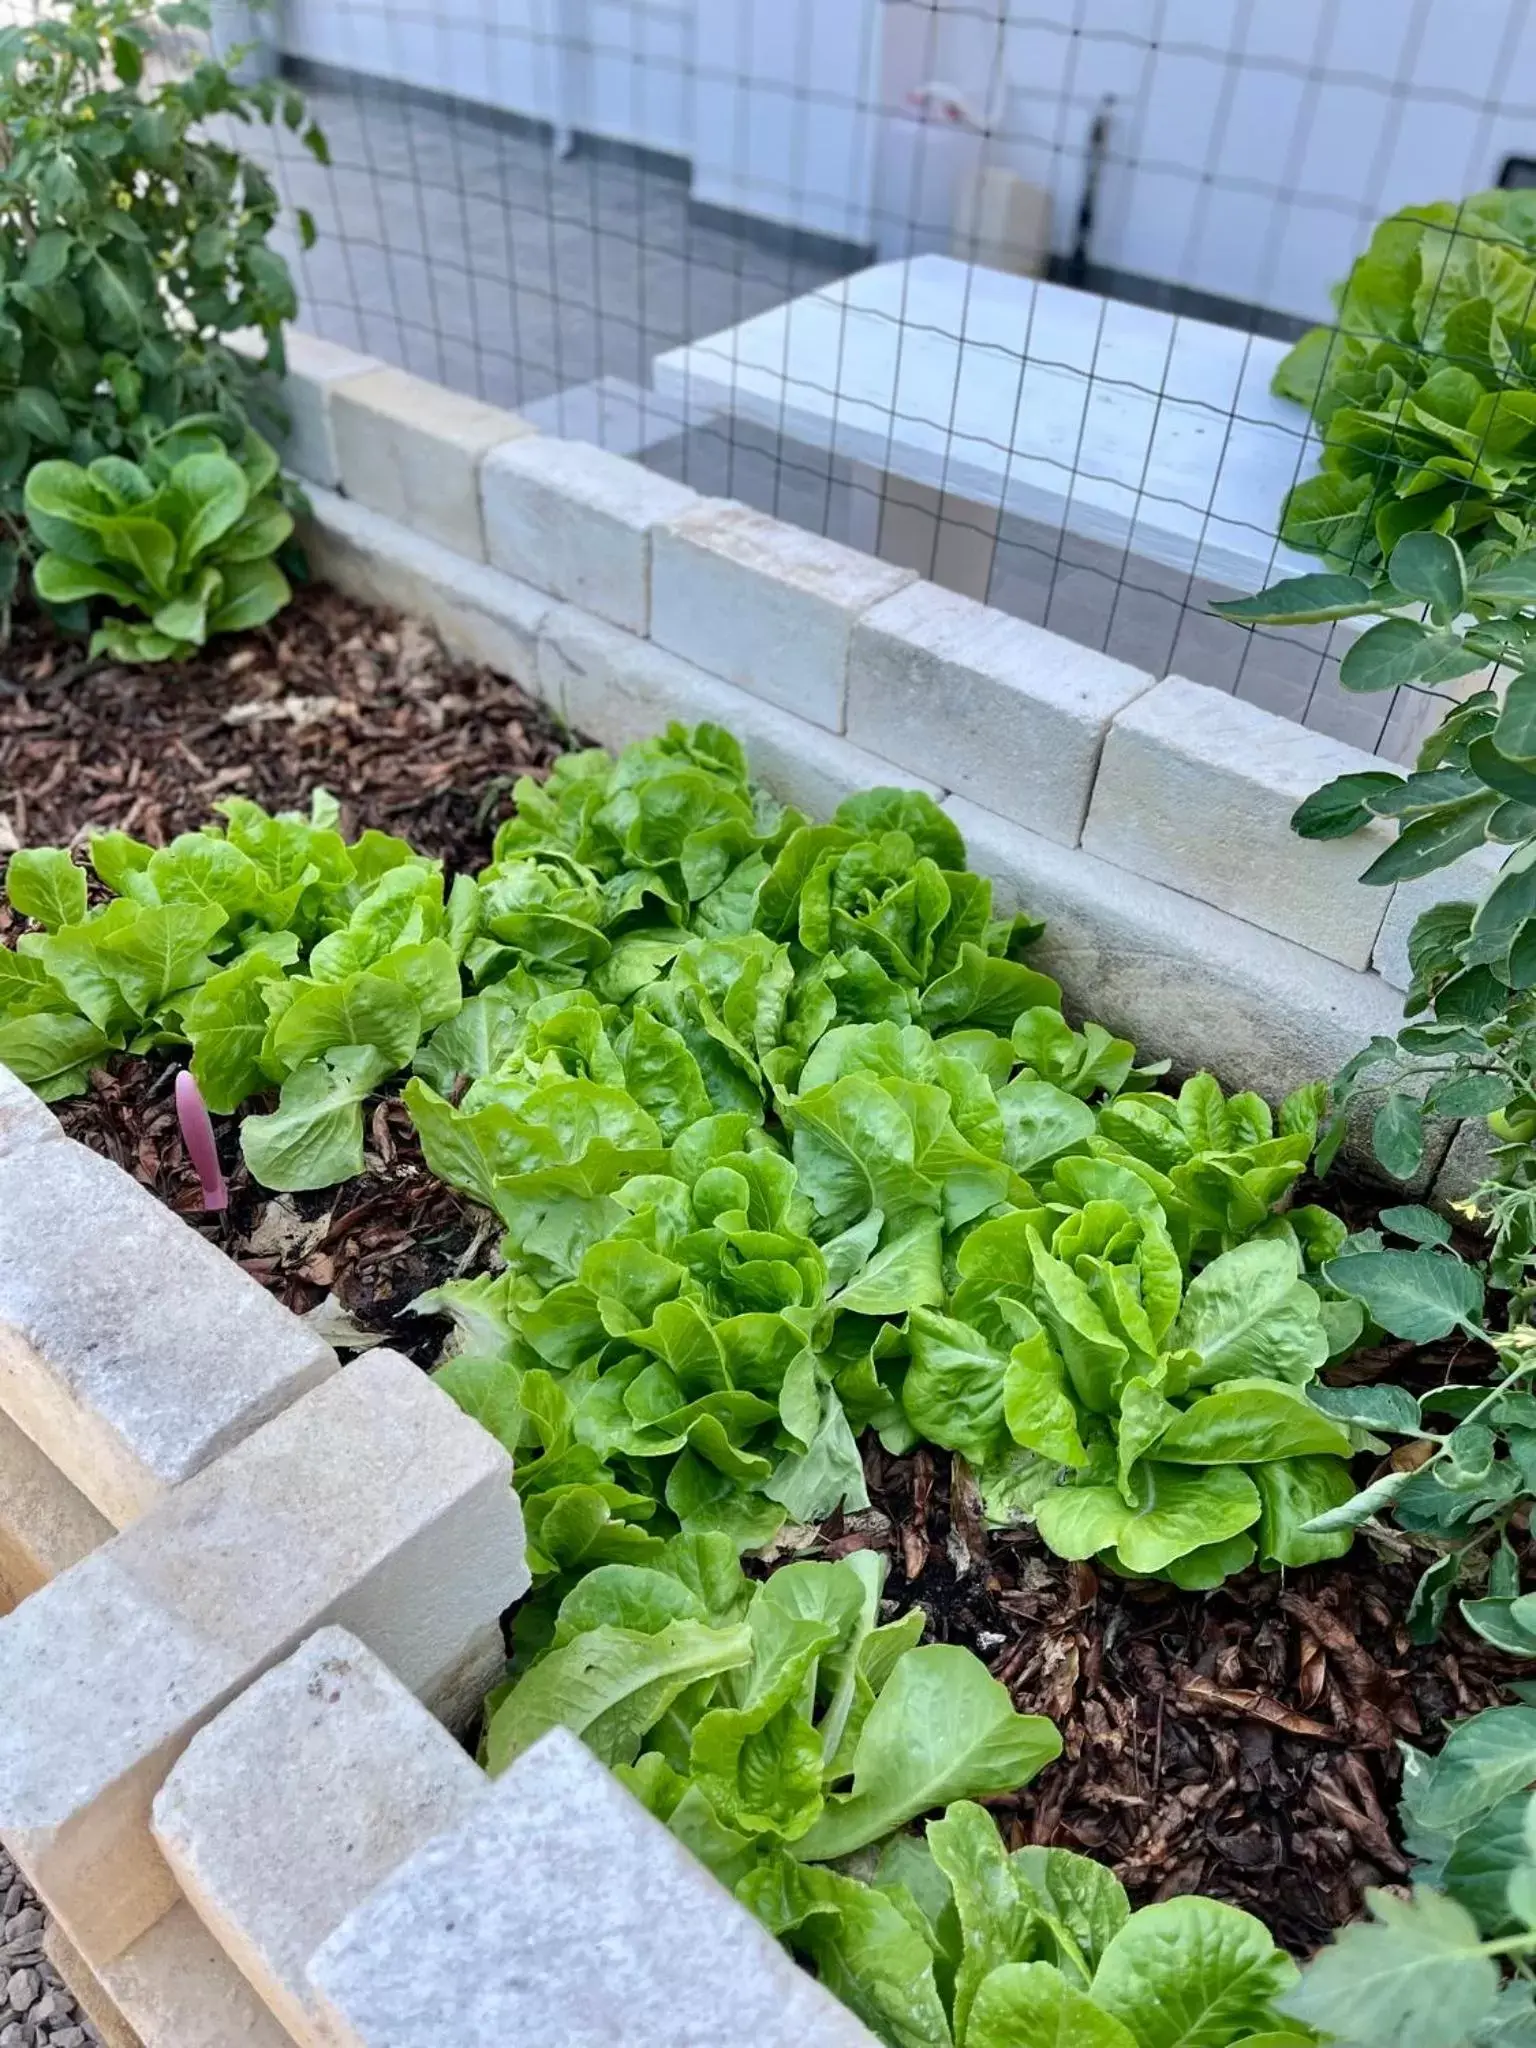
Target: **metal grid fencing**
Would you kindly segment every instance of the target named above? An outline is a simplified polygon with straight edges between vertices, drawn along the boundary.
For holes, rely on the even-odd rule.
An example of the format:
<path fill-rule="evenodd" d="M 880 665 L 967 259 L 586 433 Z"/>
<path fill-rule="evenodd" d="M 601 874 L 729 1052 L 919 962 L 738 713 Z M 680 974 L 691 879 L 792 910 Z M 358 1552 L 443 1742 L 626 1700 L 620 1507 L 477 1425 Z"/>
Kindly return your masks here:
<path fill-rule="evenodd" d="M 1501 347 L 1436 321 L 1433 300 L 1478 297 L 1459 270 L 1491 236 L 1467 197 L 1536 180 L 1536 11 L 1516 0 L 836 0 L 287 0 L 271 15 L 232 2 L 216 10 L 215 43 L 245 43 L 303 86 L 331 156 L 319 164 L 284 129 L 244 138 L 319 230 L 313 248 L 290 247 L 306 327 L 886 558 L 1150 670 L 1187 674 L 1363 745 L 1403 754 L 1434 710 L 1418 695 L 1352 697 L 1336 681 L 1347 627 L 1243 630 L 1211 615 L 1209 601 L 1321 563 L 1275 537 L 1288 491 L 1317 470 L 1320 438 L 1305 404 L 1270 387 L 1296 336 L 1337 316 L 1330 295 L 1388 214 L 1448 202 L 1447 250 L 1398 341 L 1421 362 L 1354 406 L 1397 409 L 1362 521 L 1328 529 L 1336 555 L 1372 545 L 1374 511 L 1397 489 L 1405 436 L 1466 470 L 1436 482 L 1453 521 L 1493 460 L 1486 430 L 1418 415 L 1423 376 L 1448 366 L 1498 390 L 1536 390 L 1536 311 L 1517 303 L 1536 236 L 1514 191 L 1497 233 L 1521 266 L 1494 284 Z M 1496 474 L 1504 509 L 1524 519 L 1518 460 Z"/>

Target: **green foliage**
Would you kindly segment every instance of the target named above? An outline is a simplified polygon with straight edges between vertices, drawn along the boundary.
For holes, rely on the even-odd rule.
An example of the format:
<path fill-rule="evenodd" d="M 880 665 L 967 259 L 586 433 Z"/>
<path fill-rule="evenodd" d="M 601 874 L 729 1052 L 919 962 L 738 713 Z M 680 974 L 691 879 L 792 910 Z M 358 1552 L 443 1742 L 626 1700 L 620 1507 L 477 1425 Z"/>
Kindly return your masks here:
<path fill-rule="evenodd" d="M 959 1801 L 917 1834 L 888 1841 L 868 1881 L 799 1861 L 780 1850 L 737 1881 L 737 1894 L 817 1972 L 879 2039 L 896 2048 L 1017 2048 L 1024 2043 L 1071 2043 L 1073 2048 L 1172 2048 L 1197 2043 L 1303 2048 L 1316 2037 L 1281 2018 L 1280 2001 L 1295 1988 L 1297 1972 L 1257 1919 L 1207 1898 L 1183 1897 L 1133 1913 L 1117 1879 L 1087 1858 L 1062 1849 L 1005 1850 L 989 1815 L 978 1805 Z"/>
<path fill-rule="evenodd" d="M 1307 1967 L 1299 1986 L 1281 1999 L 1283 2009 L 1347 2048 L 1494 2048 L 1495 2043 L 1528 2041 L 1536 2031 L 1536 1983 L 1527 1972 L 1501 1984 L 1497 1957 L 1530 1960 L 1536 1949 L 1536 1709 L 1523 1705 L 1488 1710 L 1457 1726 L 1436 1758 L 1406 1748 L 1401 1813 L 1405 1845 L 1418 1864 L 1411 1898 L 1370 1892 L 1371 1920 L 1349 1927 Z"/>
<path fill-rule="evenodd" d="M 244 798 L 224 802 L 222 824 L 184 835 L 158 850 L 118 832 L 90 840 L 91 867 L 113 899 L 87 909 L 85 876 L 60 848 L 14 854 L 6 878 L 11 906 L 41 925 L 0 956 L 0 1057 L 48 1101 L 79 1092 L 111 1051 L 191 1045 L 192 1069 L 210 1109 L 222 1113 L 281 1083 L 277 1111 L 245 1119 L 240 1139 L 253 1172 L 274 1188 L 320 1188 L 362 1170 L 362 1100 L 410 1058 L 424 1034 L 457 1013 L 462 1001 L 459 960 L 472 927 L 473 883 L 445 901 L 441 864 L 414 855 L 404 841 L 373 831 L 348 846 L 334 828 L 335 805 L 320 792 L 310 815 L 270 815 Z"/>
<path fill-rule="evenodd" d="M 1419 1399 L 1392 1385 L 1315 1390 L 1313 1402 L 1354 1434 L 1359 1447 L 1384 1452 L 1391 1437 L 1417 1443 L 1422 1457 L 1411 1469 L 1394 1469 L 1310 1522 L 1311 1533 L 1322 1535 L 1367 1525 L 1390 1512 L 1401 1530 L 1434 1551 L 1405 1617 L 1412 1638 L 1427 1643 L 1439 1633 L 1453 1596 L 1460 1594 L 1462 1620 L 1502 1650 L 1524 1657 L 1536 1656 L 1536 1596 L 1521 1594 L 1518 1555 L 1505 1531 L 1528 1517 L 1536 1488 L 1536 1400 L 1524 1385 L 1536 1370 L 1536 1338 L 1524 1322 L 1502 1335 L 1483 1328 L 1485 1283 L 1482 1274 L 1443 1242 L 1447 1227 L 1428 1211 L 1411 1207 L 1382 1213 L 1385 1228 L 1418 1241 L 1412 1250 L 1387 1245 L 1381 1231 L 1360 1232 L 1323 1269 L 1327 1285 L 1362 1305 L 1368 1325 L 1413 1344 L 1436 1342 L 1457 1332 L 1492 1343 L 1500 1370 L 1492 1385 L 1444 1384 Z"/>
<path fill-rule="evenodd" d="M 261 167 L 209 133 L 213 121 L 285 121 L 323 161 L 326 147 L 294 88 L 278 81 L 238 84 L 223 64 L 204 58 L 187 73 L 148 80 L 147 60 L 168 28 L 208 26 L 201 0 L 159 8 L 143 0 L 74 0 L 74 4 L 0 31 L 0 224 L 0 515 L 14 535 L 1 566 L 13 580 L 27 472 L 42 459 L 64 459 L 86 467 L 105 455 L 143 459 L 154 442 L 180 423 L 205 428 L 238 453 L 250 424 L 280 424 L 262 369 L 283 370 L 281 324 L 294 316 L 297 302 L 285 262 L 268 244 L 280 208 L 277 191 Z M 228 346 L 239 329 L 262 337 L 264 362 Z M 312 240 L 313 225 L 301 214 L 300 231 Z"/>
<path fill-rule="evenodd" d="M 25 501 L 29 526 L 42 551 L 33 568 L 38 596 L 60 608 L 98 597 L 141 617 L 108 616 L 92 636 L 91 651 L 134 663 L 182 658 L 215 633 L 243 630 L 265 622 L 285 604 L 292 592 L 272 557 L 293 530 L 292 517 L 270 492 L 278 470 L 276 454 L 252 434 L 238 463 L 212 432 L 177 430 L 152 446 L 142 467 L 121 457 L 98 457 L 87 470 L 64 460 L 36 464 L 27 477 Z"/>
<path fill-rule="evenodd" d="M 1351 835 L 1378 817 L 1396 821 L 1397 837 L 1366 869 L 1363 881 L 1381 887 L 1433 873 L 1488 842 L 1511 849 L 1480 900 L 1437 903 L 1417 918 L 1408 946 L 1412 976 L 1402 1032 L 1374 1040 L 1343 1068 L 1333 1088 L 1334 1121 L 1319 1154 L 1326 1166 L 1356 1105 L 1373 1103 L 1375 1151 L 1387 1172 L 1406 1180 L 1421 1162 L 1425 1111 L 1451 1118 L 1486 1118 L 1495 1143 L 1490 1174 L 1471 1207 L 1493 1236 L 1492 1278 L 1525 1305 L 1536 1266 L 1536 875 L 1536 666 L 1524 666 L 1536 653 L 1536 551 L 1510 555 L 1486 541 L 1464 557 L 1454 539 L 1418 532 L 1399 542 L 1390 562 L 1391 589 L 1358 583 L 1353 611 L 1367 613 L 1409 600 L 1429 607 L 1425 620 L 1392 617 L 1360 637 L 1340 668 L 1345 686 L 1375 688 L 1463 673 L 1501 659 L 1518 669 L 1503 694 L 1481 689 L 1452 707 L 1422 748 L 1413 772 L 1370 771 L 1340 777 L 1305 800 L 1291 822 L 1301 836 L 1327 839 Z M 1317 578 L 1305 576 L 1222 610 L 1250 621 L 1284 621 L 1315 600 Z"/>
<path fill-rule="evenodd" d="M 1410 207 L 1382 222 L 1336 295 L 1337 322 L 1308 332 L 1282 360 L 1273 389 L 1308 407 L 1322 440 L 1320 472 L 1292 488 L 1281 516 L 1281 538 L 1293 547 L 1321 555 L 1330 568 L 1376 579 L 1404 537 L 1430 533 L 1525 547 L 1530 542 L 1536 449 L 1536 207 L 1528 193 L 1494 190 L 1464 200 Z M 1347 616 L 1348 599 L 1328 588 L 1333 578 L 1309 577 L 1291 600 L 1313 619 Z M 1394 557 L 1393 582 L 1406 597 L 1442 606 L 1451 593 L 1435 575 L 1446 558 L 1425 556 L 1425 575 L 1399 574 Z"/>
<path fill-rule="evenodd" d="M 885 1562 L 868 1550 L 837 1563 L 789 1564 L 758 1585 L 744 1577 L 729 1539 L 716 1534 L 658 1542 L 644 1564 L 607 1563 L 579 1578 L 554 1615 L 551 1640 L 503 1692 L 488 1720 L 483 1754 L 494 1775 L 555 1725 L 572 1729 L 727 1882 L 773 1862 L 782 1848 L 808 1861 L 840 1857 L 879 1841 L 933 1806 L 1022 1786 L 1061 1751 L 1050 1722 L 1014 1712 L 1006 1692 L 971 1653 L 950 1644 L 916 1647 L 923 1620 L 920 1609 L 886 1625 L 878 1620 Z"/>

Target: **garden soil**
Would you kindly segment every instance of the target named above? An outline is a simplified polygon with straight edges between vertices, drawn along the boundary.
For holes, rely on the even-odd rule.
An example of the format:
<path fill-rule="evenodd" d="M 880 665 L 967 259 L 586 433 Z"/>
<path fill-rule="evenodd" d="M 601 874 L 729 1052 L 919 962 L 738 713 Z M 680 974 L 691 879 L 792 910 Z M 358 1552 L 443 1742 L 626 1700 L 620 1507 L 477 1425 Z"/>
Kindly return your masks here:
<path fill-rule="evenodd" d="M 1342 1562 L 1277 1577 L 1248 1573 L 1208 1596 L 1115 1579 L 1052 1557 L 1028 1531 L 989 1532 L 964 1464 L 928 1449 L 893 1459 L 871 1439 L 865 1449 L 871 1508 L 781 1537 L 777 1555 L 835 1557 L 865 1546 L 887 1554 L 892 1611 L 922 1604 L 934 1637 L 973 1647 L 1024 1710 L 1049 1714 L 1063 1730 L 1065 1756 L 1025 1792 L 991 1801 L 1010 1843 L 1060 1843 L 1108 1861 L 1139 1902 L 1200 1890 L 1258 1913 L 1291 1951 L 1305 1955 L 1358 1912 L 1367 1886 L 1402 1883 L 1409 1868 L 1391 1831 L 1402 1740 L 1436 1747 L 1449 1722 L 1496 1702 L 1513 1668 L 1453 1622 L 1436 1645 L 1413 1645 L 1402 1622 L 1419 1566 L 1412 1559 L 1364 1541 Z M 318 782 L 342 799 L 348 830 L 380 825 L 461 867 L 481 864 L 517 774 L 542 772 L 564 743 L 558 728 L 505 678 L 447 659 L 424 629 L 311 589 L 274 626 L 169 675 L 71 669 L 72 658 L 42 631 L 23 629 L 0 668 L 0 851 L 116 826 L 156 841 L 204 822 L 218 796 L 238 791 L 271 807 L 302 806 Z M 447 1325 L 409 1312 L 421 1291 L 492 1261 L 496 1228 L 482 1212 L 430 1178 L 401 1105 L 382 1100 L 371 1114 L 364 1175 L 324 1194 L 271 1197 L 252 1185 L 239 1160 L 233 1120 L 218 1119 L 232 1199 L 225 1215 L 206 1216 L 176 1128 L 171 1064 L 131 1058 L 59 1111 L 70 1134 L 118 1162 L 338 1343 L 386 1340 L 430 1365 Z M 1405 1359 L 1398 1347 L 1351 1362 L 1350 1375 L 1439 1379 L 1443 1358 Z M 1330 1185 L 1321 1194 L 1361 1222 L 1370 1196 Z"/>

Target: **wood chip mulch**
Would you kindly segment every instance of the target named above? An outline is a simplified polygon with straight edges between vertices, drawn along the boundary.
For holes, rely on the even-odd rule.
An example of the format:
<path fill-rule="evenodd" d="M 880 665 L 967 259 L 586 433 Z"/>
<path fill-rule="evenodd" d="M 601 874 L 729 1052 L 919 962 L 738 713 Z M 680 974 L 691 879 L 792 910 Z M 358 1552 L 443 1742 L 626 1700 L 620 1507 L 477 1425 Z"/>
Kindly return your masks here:
<path fill-rule="evenodd" d="M 1307 1955 L 1361 1910 L 1365 1887 L 1403 1882 L 1409 1873 L 1392 1825 L 1401 1769 L 1398 1741 L 1437 1749 L 1450 1722 L 1502 1701 L 1524 1669 L 1452 1622 L 1439 1643 L 1412 1645 L 1402 1622 L 1423 1559 L 1408 1563 L 1363 1540 L 1338 1562 L 1285 1574 L 1246 1573 L 1212 1594 L 1187 1594 L 1162 1583 L 1125 1581 L 1053 1557 L 1030 1531 L 986 1531 L 973 1481 L 941 1451 L 889 1458 L 871 1438 L 864 1450 L 873 1509 L 826 1524 L 806 1556 L 874 1546 L 889 1554 L 888 1597 L 927 1610 L 931 1637 L 970 1646 L 1009 1689 L 1018 1709 L 1050 1715 L 1064 1734 L 1065 1755 L 1022 1794 L 990 1801 L 1013 1847 L 1032 1842 L 1075 1848 L 1110 1863 L 1138 1903 L 1199 1891 L 1256 1913 L 1292 1953 Z"/>
<path fill-rule="evenodd" d="M 447 656 L 431 633 L 416 621 L 383 616 L 331 589 L 310 585 L 267 629 L 217 642 L 179 668 L 84 667 L 79 643 L 62 640 L 37 618 L 19 617 L 9 648 L 0 648 L 0 857 L 20 845 L 67 844 L 94 829 L 123 829 L 155 844 L 210 821 L 217 800 L 238 793 L 272 808 L 304 807 L 317 784 L 341 798 L 348 832 L 371 826 L 397 833 L 456 868 L 484 862 L 494 821 L 507 814 L 516 775 L 544 770 L 569 742 L 557 723 L 510 680 Z"/>

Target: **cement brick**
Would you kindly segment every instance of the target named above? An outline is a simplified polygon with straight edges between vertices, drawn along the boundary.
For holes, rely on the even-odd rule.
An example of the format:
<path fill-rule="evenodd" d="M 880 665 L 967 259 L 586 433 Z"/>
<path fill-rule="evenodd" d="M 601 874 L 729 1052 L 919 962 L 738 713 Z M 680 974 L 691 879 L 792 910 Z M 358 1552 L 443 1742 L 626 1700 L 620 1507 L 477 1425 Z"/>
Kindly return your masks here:
<path fill-rule="evenodd" d="M 330 392 L 339 382 L 383 368 L 380 360 L 291 327 L 283 334 L 287 373 L 278 388 L 278 398 L 288 417 L 288 429 L 273 441 L 287 468 L 308 482 L 333 489 L 340 478 L 329 409 Z M 244 329 L 224 336 L 225 344 L 237 353 L 260 362 L 266 357 L 266 336 L 257 329 Z"/>
<path fill-rule="evenodd" d="M 119 1956 L 96 1972 L 53 1924 L 50 1945 L 57 1966 L 109 2048 L 230 2048 L 292 2048 L 291 2038 L 265 2008 L 187 1903 L 176 1904 Z"/>
<path fill-rule="evenodd" d="M 1495 1141 L 1484 1118 L 1469 1118 L 1462 1122 L 1434 1180 L 1431 1199 L 1437 1208 L 1445 1210 L 1470 1201 L 1476 1190 L 1491 1174 Z"/>
<path fill-rule="evenodd" d="M 111 1524 L 84 1498 L 16 1425 L 0 1413 L 0 1615 L 8 1611 L 115 1534 Z"/>
<path fill-rule="evenodd" d="M 553 604 L 547 594 L 482 563 L 472 561 L 382 515 L 335 493 L 310 490 L 312 513 L 303 534 L 316 575 L 363 601 L 406 612 L 430 622 L 450 654 L 487 665 L 536 695 L 538 633 Z"/>
<path fill-rule="evenodd" d="M 150 1834 L 151 1801 L 191 1737 L 235 1695 L 329 1622 L 351 1629 L 427 1704 L 462 1691 L 466 1660 L 483 1657 L 485 1629 L 529 1583 L 508 1455 L 404 1357 L 371 1351 L 170 1494 L 156 1509 L 0 1620 L 0 1837 L 98 1973 L 174 1904 L 178 1889 Z"/>
<path fill-rule="evenodd" d="M 1386 908 L 1384 891 L 1359 886 L 1358 876 L 1395 836 L 1384 820 L 1347 839 L 1307 842 L 1291 832 L 1289 819 L 1300 800 L 1337 775 L 1381 768 L 1377 758 L 1204 685 L 1169 676 L 1118 715 L 1106 738 L 1083 837 L 1085 848 L 1139 876 L 1159 881 L 1349 967 L 1365 969 Z"/>
<path fill-rule="evenodd" d="M 1026 908 L 1048 921 L 1045 935 L 1029 952 L 1029 961 L 1060 981 L 1071 1013 L 1092 1017 L 1135 1041 L 1144 1056 L 1172 1058 L 1180 1075 L 1204 1066 L 1229 1089 L 1252 1087 L 1273 1101 L 1305 1082 L 1330 1076 L 1375 1034 L 1393 1036 L 1402 1024 L 1401 997 L 1375 974 L 1357 972 L 1082 850 L 1069 850 L 953 796 L 945 804 L 966 840 L 972 868 L 994 878 L 999 912 Z M 1445 1124 L 1432 1133 L 1424 1167 L 1410 1187 L 1427 1186 L 1444 1155 L 1452 1130 Z M 1369 1160 L 1368 1118 L 1349 1148 L 1356 1159 Z"/>
<path fill-rule="evenodd" d="M 1151 686 L 1151 675 L 954 592 L 920 581 L 871 609 L 854 627 L 849 668 L 848 734 L 887 760 L 930 774 L 950 789 L 1069 847 L 1080 838 L 1105 733 L 1114 717 Z"/>
<path fill-rule="evenodd" d="M 121 1527 L 338 1368 L 334 1353 L 254 1280 L 111 1162 L 72 1142 L 42 1145 L 0 1160 L 0 1405 L 106 1519 Z"/>
<path fill-rule="evenodd" d="M 283 337 L 288 371 L 281 392 L 290 423 L 279 449 L 287 466 L 307 481 L 332 489 L 340 482 L 340 466 L 331 416 L 331 396 L 344 383 L 383 368 L 377 358 L 360 354 L 321 337 L 290 329 Z"/>
<path fill-rule="evenodd" d="M 1414 880 L 1398 883 L 1391 891 L 1373 953 L 1373 966 L 1393 986 L 1406 991 L 1412 982 L 1408 945 L 1415 922 L 1424 912 L 1440 904 L 1461 901 L 1480 903 L 1490 890 L 1512 848 L 1488 843 L 1468 853 L 1449 866 Z"/>
<path fill-rule="evenodd" d="M 709 501 L 656 531 L 653 540 L 651 634 L 658 644 L 764 700 L 840 734 L 845 727 L 849 648 L 854 625 L 872 606 L 913 582 L 913 574 L 733 502 Z"/>
<path fill-rule="evenodd" d="M 0 1159 L 38 1143 L 63 1139 L 63 1131 L 56 1117 L 29 1087 L 17 1078 L 9 1069 L 0 1063 Z"/>
<path fill-rule="evenodd" d="M 586 443 L 537 436 L 493 450 L 481 468 L 481 486 L 488 558 L 493 565 L 644 637 L 650 628 L 651 534 L 660 523 L 679 517 L 700 503 L 696 491 Z"/>
<path fill-rule="evenodd" d="M 454 2048 L 723 2048 L 872 2048 L 871 2038 L 851 2014 L 795 1966 L 782 1949 L 572 1735 L 556 1729 L 515 1762 L 461 1827 L 425 1847 L 386 1880 L 319 1948 L 308 1969 L 336 2048 L 423 2048 L 451 2013 Z"/>
<path fill-rule="evenodd" d="M 552 611 L 540 644 L 541 691 L 573 730 L 614 749 L 661 731 L 670 720 L 721 722 L 744 743 L 753 774 L 775 794 L 818 820 L 829 817 L 845 797 L 872 786 L 914 787 L 938 798 L 939 787 L 875 757 L 849 742 L 777 709 L 654 645 L 569 606 Z"/>
<path fill-rule="evenodd" d="M 341 486 L 348 496 L 477 562 L 485 558 L 478 475 L 481 460 L 493 447 L 536 431 L 516 416 L 392 367 L 339 383 L 330 394 L 330 417 Z"/>
<path fill-rule="evenodd" d="M 264 2003 L 298 2043 L 319 2043 L 304 1968 L 313 1952 L 380 1881 L 433 1836 L 464 1822 L 489 1788 L 483 1773 L 443 1727 L 361 1642 L 340 1628 L 326 1628 L 311 1636 L 295 1655 L 260 1679 L 195 1737 L 154 1800 L 154 1836 L 193 1908 Z"/>
<path fill-rule="evenodd" d="M 46 1924 L 43 1939 L 43 1952 L 76 2000 L 77 2004 L 100 2038 L 103 2048 L 144 2048 L 140 2038 L 109 1997 L 93 1971 L 69 1940 L 57 1920 L 49 1919 Z"/>

